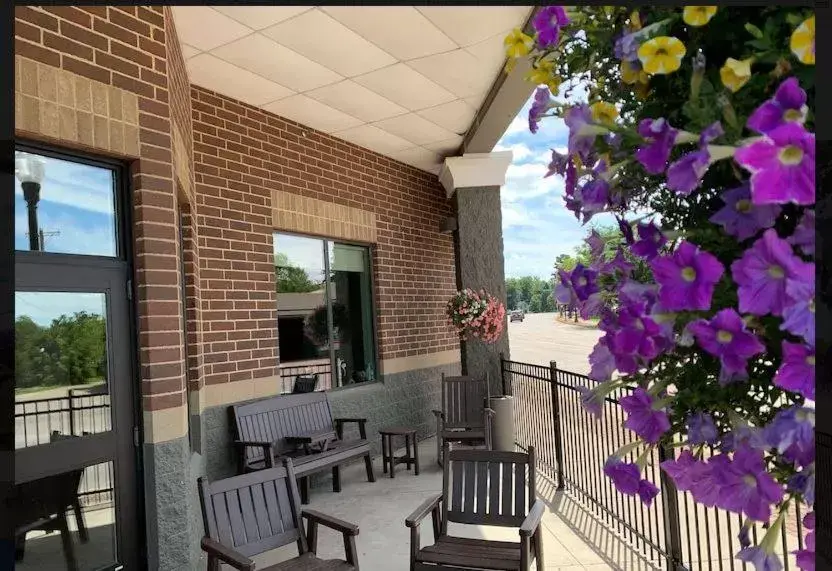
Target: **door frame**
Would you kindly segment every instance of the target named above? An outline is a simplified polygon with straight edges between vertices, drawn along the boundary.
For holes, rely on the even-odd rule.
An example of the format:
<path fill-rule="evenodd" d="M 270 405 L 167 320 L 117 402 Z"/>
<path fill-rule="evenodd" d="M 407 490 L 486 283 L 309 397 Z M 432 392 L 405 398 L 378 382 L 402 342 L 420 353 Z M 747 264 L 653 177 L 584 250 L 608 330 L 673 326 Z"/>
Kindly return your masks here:
<path fill-rule="evenodd" d="M 14 149 L 38 154 L 44 156 L 112 170 L 114 177 L 114 203 L 117 255 L 113 258 L 97 256 L 66 254 L 52 254 L 45 252 L 17 251 L 12 244 L 15 267 L 19 255 L 24 263 L 47 264 L 81 264 L 95 260 L 98 267 L 122 266 L 126 277 L 126 331 L 122 332 L 121 342 L 127 344 L 125 369 L 129 370 L 131 411 L 133 428 L 132 433 L 117 440 L 120 446 L 130 440 L 129 447 L 132 451 L 133 469 L 128 478 L 132 483 L 131 489 L 123 492 L 131 494 L 134 500 L 127 516 L 131 517 L 134 523 L 129 531 L 128 543 L 139 569 L 147 569 L 147 534 L 144 483 L 144 456 L 143 452 L 144 434 L 140 372 L 137 298 L 136 294 L 134 244 L 134 202 L 129 163 L 115 158 L 51 144 L 22 137 L 14 137 Z M 116 450 L 114 457 L 128 452 Z"/>

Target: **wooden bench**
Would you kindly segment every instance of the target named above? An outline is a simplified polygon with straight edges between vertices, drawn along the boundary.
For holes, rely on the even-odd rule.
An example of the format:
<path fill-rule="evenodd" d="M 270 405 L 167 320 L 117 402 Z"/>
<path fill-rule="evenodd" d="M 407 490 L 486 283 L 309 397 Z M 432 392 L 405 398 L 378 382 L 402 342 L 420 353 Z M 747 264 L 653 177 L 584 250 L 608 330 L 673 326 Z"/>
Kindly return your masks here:
<path fill-rule="evenodd" d="M 279 458 L 291 457 L 300 485 L 302 503 L 308 503 L 308 476 L 331 469 L 333 478 L 333 491 L 341 492 L 340 465 L 357 458 L 364 457 L 368 481 L 375 482 L 369 443 L 366 432 L 366 418 L 345 418 L 333 419 L 327 393 L 316 392 L 271 397 L 229 407 L 238 459 L 238 472 L 242 474 L 279 464 Z M 344 426 L 348 423 L 357 423 L 360 438 L 344 439 Z"/>

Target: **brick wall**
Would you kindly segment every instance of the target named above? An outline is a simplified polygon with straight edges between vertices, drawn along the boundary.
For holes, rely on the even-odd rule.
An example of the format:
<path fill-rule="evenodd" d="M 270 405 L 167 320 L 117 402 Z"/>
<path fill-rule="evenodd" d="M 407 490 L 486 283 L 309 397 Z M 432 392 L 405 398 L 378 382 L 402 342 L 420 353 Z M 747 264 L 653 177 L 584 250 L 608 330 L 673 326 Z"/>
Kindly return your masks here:
<path fill-rule="evenodd" d="M 154 410 L 184 405 L 184 384 L 181 350 L 180 303 L 177 289 L 178 261 L 176 244 L 175 201 L 165 27 L 162 7 L 78 7 L 66 6 L 44 7 L 16 6 L 15 11 L 15 54 L 137 95 L 139 111 L 139 155 L 115 152 L 103 138 L 89 144 L 71 140 L 58 134 L 53 137 L 35 132 L 18 133 L 67 146 L 125 156 L 130 159 L 134 207 L 135 273 L 138 297 L 138 318 L 143 405 L 145 410 Z M 100 115 L 112 119 L 113 108 Z M 85 115 L 80 112 L 75 120 L 80 121 Z"/>
<path fill-rule="evenodd" d="M 206 379 L 208 384 L 273 374 L 276 360 L 276 307 L 272 244 L 272 193 L 297 195 L 371 212 L 376 222 L 376 246 L 373 254 L 381 360 L 458 349 L 458 340 L 445 327 L 444 304 L 455 289 L 454 256 L 451 236 L 438 233 L 439 221 L 452 212 L 436 176 L 197 86 L 192 86 L 195 178 L 199 208 Z"/>

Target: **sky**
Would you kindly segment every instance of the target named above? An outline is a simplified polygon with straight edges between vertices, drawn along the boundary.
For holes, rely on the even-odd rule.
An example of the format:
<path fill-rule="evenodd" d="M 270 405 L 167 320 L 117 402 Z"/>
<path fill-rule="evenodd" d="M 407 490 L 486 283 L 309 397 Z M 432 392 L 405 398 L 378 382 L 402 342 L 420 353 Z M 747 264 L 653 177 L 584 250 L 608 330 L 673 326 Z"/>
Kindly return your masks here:
<path fill-rule="evenodd" d="M 544 179 L 553 149 L 564 154 L 567 147 L 568 129 L 561 119 L 552 117 L 542 120 L 536 135 L 528 131 L 528 111 L 533 99 L 533 94 L 522 108 L 494 149 L 494 151 L 509 150 L 513 151 L 513 161 L 507 172 L 506 182 L 501 191 L 505 270 L 506 277 L 536 276 L 547 279 L 551 277 L 555 258 L 561 254 L 571 254 L 584 238 L 589 227 L 597 223 L 603 225 L 616 224 L 612 216 L 606 214 L 593 217 L 590 225 L 584 226 L 565 206 L 563 200 L 564 182 L 562 177 L 554 175 Z M 585 91 L 577 89 L 567 100 L 573 102 L 585 100 Z M 558 99 L 566 102 L 562 89 Z"/>

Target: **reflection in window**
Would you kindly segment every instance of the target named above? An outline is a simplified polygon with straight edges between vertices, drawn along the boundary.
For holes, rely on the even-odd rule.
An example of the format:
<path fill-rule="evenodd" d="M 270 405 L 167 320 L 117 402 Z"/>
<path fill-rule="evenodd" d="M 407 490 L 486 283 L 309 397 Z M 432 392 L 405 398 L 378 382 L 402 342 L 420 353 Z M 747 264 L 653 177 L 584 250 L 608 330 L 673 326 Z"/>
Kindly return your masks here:
<path fill-rule="evenodd" d="M 319 390 L 376 380 L 372 301 L 369 265 L 369 250 L 365 247 L 341 244 L 319 239 L 281 234 L 275 234 L 275 254 L 278 300 L 278 333 L 283 393 L 308 390 L 312 387 Z"/>
<path fill-rule="evenodd" d="M 15 447 L 20 448 L 49 443 L 55 432 L 64 436 L 92 434 L 111 430 L 110 403 L 107 382 L 108 373 L 106 327 L 106 298 L 104 293 L 19 292 L 15 296 Z"/>
<path fill-rule="evenodd" d="M 81 571 L 91 571 L 112 566 L 117 560 L 112 461 L 23 483 L 17 484 L 10 500 L 11 508 L 7 511 L 12 516 L 15 533 L 15 569 L 22 571 L 40 571 L 52 569 L 77 569 Z"/>
<path fill-rule="evenodd" d="M 15 163 L 15 250 L 38 250 L 56 253 L 94 255 L 114 257 L 118 255 L 116 232 L 115 189 L 114 172 L 110 169 L 63 160 L 16 150 Z"/>

